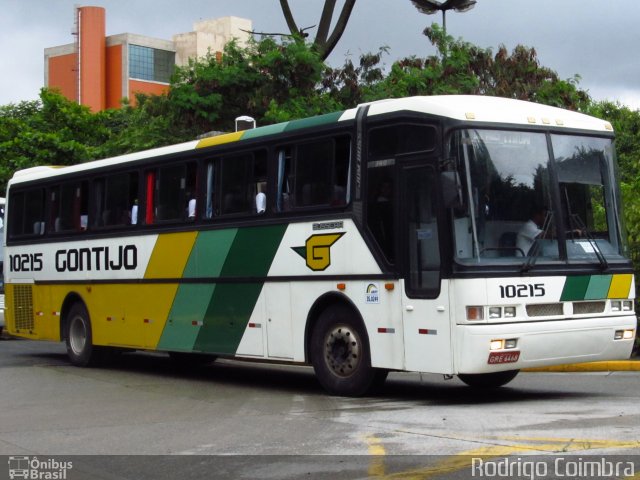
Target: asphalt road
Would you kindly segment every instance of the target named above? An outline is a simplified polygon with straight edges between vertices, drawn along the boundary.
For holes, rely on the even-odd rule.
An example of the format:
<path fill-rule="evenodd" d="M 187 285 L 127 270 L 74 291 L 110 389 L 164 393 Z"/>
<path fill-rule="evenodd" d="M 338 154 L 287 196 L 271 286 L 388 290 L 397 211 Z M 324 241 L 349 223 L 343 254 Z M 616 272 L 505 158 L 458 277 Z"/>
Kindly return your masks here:
<path fill-rule="evenodd" d="M 380 477 L 396 472 L 420 471 L 421 465 L 455 462 L 450 455 L 485 458 L 527 455 L 620 455 L 624 459 L 640 452 L 640 372 L 588 373 L 521 373 L 510 385 L 494 391 L 473 391 L 456 379 L 446 380 L 438 375 L 392 373 L 379 395 L 362 398 L 328 397 L 317 383 L 310 368 L 221 361 L 192 371 L 177 370 L 167 355 L 141 353 L 125 354 L 117 362 L 100 369 L 81 369 L 68 364 L 63 344 L 4 339 L 0 341 L 0 455 L 195 455 L 200 460 L 189 463 L 189 471 L 205 468 L 207 456 L 220 455 L 216 469 L 228 478 L 253 478 L 259 465 L 261 478 L 298 478 L 303 472 L 335 478 Z M 89 456 L 81 462 L 100 478 L 125 478 L 134 461 L 126 460 L 128 471 L 114 459 L 111 472 L 123 472 L 106 475 L 103 467 L 93 467 Z M 155 457 L 156 479 L 160 473 L 186 472 L 178 457 Z M 465 479 L 469 470 L 454 466 L 449 471 Z M 135 461 L 145 464 L 144 456 Z"/>

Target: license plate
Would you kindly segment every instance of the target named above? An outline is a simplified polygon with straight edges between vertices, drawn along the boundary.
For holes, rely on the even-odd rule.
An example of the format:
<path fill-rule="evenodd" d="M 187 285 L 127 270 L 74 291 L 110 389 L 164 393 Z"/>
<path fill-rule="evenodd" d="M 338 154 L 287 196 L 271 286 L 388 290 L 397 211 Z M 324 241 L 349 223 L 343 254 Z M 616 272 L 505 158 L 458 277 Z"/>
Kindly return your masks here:
<path fill-rule="evenodd" d="M 490 352 L 488 359 L 488 364 L 497 364 L 514 363 L 519 360 L 520 352 L 518 351 L 512 351 L 510 352 Z"/>

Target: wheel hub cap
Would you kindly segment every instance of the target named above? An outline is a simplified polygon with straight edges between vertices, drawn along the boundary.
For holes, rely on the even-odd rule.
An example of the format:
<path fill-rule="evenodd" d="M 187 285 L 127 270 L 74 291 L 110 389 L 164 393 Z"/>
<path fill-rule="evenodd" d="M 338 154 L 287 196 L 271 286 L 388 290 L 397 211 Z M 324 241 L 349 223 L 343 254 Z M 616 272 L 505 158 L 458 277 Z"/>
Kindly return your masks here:
<path fill-rule="evenodd" d="M 328 368 L 336 375 L 342 377 L 347 377 L 353 374 L 357 369 L 360 362 L 361 354 L 361 349 L 360 340 L 355 332 L 349 326 L 337 326 L 329 332 L 325 338 L 324 347 L 324 355 Z"/>

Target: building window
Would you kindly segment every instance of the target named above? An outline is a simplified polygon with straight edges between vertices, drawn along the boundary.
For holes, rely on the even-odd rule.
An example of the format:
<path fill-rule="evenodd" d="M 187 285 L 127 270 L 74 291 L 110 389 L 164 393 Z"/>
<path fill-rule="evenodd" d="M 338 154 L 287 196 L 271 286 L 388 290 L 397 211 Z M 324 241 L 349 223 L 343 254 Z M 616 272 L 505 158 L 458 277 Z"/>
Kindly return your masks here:
<path fill-rule="evenodd" d="M 129 45 L 129 77 L 137 79 L 169 83 L 175 62 L 175 52 L 156 49 L 135 45 Z"/>

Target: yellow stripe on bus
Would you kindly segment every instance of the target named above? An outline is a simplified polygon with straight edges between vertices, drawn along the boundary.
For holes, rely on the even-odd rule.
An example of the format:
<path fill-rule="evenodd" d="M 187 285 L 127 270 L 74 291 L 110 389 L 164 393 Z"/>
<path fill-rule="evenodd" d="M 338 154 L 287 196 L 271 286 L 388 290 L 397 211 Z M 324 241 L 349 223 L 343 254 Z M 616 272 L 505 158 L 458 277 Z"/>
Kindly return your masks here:
<path fill-rule="evenodd" d="M 216 136 L 212 137 L 206 138 L 198 142 L 195 148 L 202 148 L 225 144 L 234 142 L 239 141 L 245 132 L 240 130 L 239 132 L 235 132 Z"/>
<path fill-rule="evenodd" d="M 632 283 L 633 275 L 631 274 L 617 274 L 613 276 L 610 287 L 608 293 L 607 298 L 624 299 L 629 298 L 630 291 Z"/>
<path fill-rule="evenodd" d="M 158 237 L 145 274 L 145 279 L 162 278 L 181 278 L 188 259 L 194 244 L 197 236 L 197 232 L 183 232 L 185 233 L 163 234 Z"/>

